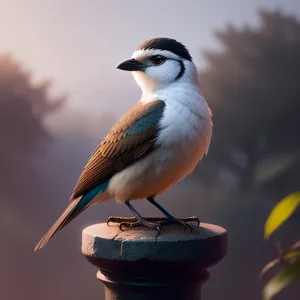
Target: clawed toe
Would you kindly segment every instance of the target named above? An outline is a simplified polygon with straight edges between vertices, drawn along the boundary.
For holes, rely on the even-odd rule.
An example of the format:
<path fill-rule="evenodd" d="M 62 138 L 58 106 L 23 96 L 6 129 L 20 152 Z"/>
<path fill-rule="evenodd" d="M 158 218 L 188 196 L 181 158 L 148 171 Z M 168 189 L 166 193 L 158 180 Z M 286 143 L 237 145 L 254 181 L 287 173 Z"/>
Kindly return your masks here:
<path fill-rule="evenodd" d="M 185 232 L 188 228 L 191 233 L 193 230 L 192 226 L 188 223 L 184 222 L 184 230 Z"/>
<path fill-rule="evenodd" d="M 158 237 L 160 234 L 163 228 L 162 223 L 161 225 L 158 221 L 156 228 L 155 226 L 156 231 L 157 231 L 155 236 Z"/>
<path fill-rule="evenodd" d="M 110 223 L 119 223 L 117 224 L 126 223 L 136 223 L 137 221 L 138 220 L 134 217 L 124 217 L 112 216 L 108 218 L 106 223 L 109 227 Z"/>
<path fill-rule="evenodd" d="M 121 222 L 119 226 L 119 229 L 122 231 L 126 230 L 124 229 L 127 228 L 131 228 L 141 226 L 143 225 L 139 222 L 137 221 L 135 222 Z"/>
<path fill-rule="evenodd" d="M 191 233 L 193 230 L 193 229 L 192 225 L 187 222 L 191 220 L 186 221 L 188 220 L 185 220 L 189 218 L 181 219 L 173 218 L 175 219 L 169 219 L 167 223 L 163 224 L 165 225 L 169 225 L 176 224 L 174 225 L 182 226 L 184 230 L 184 231 L 189 230 Z"/>
<path fill-rule="evenodd" d="M 178 219 L 184 222 L 196 222 L 198 228 L 200 224 L 200 222 L 199 218 L 195 216 L 190 216 L 192 217 L 188 217 L 180 219 Z"/>
<path fill-rule="evenodd" d="M 147 228 L 154 229 L 156 229 L 156 235 L 154 236 L 158 237 L 160 234 L 163 228 L 162 224 L 159 223 L 161 222 L 154 223 L 149 226 L 148 225 L 150 224 L 144 225 L 146 224 L 141 224 L 141 223 L 137 221 L 138 222 L 124 222 L 120 223 L 119 228 L 122 231 L 127 230 L 125 229 L 131 228 L 143 226 Z"/>

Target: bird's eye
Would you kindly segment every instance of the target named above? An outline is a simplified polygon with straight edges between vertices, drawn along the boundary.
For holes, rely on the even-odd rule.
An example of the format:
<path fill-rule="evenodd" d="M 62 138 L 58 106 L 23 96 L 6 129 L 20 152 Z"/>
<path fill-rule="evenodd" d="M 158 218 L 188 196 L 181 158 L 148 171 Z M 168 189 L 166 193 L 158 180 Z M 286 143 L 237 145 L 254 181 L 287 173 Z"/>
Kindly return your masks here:
<path fill-rule="evenodd" d="M 159 65 L 160 65 L 165 61 L 165 57 L 161 55 L 156 55 L 152 57 L 151 60 L 154 64 Z"/>

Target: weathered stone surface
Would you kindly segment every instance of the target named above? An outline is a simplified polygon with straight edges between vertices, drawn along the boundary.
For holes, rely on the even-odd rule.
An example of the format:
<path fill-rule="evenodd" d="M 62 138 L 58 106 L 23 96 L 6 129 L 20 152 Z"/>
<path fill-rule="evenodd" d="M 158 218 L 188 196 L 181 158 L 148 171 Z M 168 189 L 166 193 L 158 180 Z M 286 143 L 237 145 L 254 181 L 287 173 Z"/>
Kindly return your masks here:
<path fill-rule="evenodd" d="M 137 261 L 141 260 L 164 261 L 194 261 L 203 262 L 203 266 L 209 266 L 216 263 L 224 257 L 226 253 L 227 243 L 227 234 L 226 230 L 219 226 L 203 223 L 198 228 L 194 228 L 193 232 L 183 231 L 183 227 L 173 226 L 166 226 L 159 236 L 155 238 L 155 230 L 143 228 L 129 228 L 122 232 L 117 224 L 113 224 L 109 226 L 104 223 L 90 226 L 84 229 L 82 235 L 82 252 L 85 256 L 90 257 L 96 260 L 101 259 L 119 261 Z"/>

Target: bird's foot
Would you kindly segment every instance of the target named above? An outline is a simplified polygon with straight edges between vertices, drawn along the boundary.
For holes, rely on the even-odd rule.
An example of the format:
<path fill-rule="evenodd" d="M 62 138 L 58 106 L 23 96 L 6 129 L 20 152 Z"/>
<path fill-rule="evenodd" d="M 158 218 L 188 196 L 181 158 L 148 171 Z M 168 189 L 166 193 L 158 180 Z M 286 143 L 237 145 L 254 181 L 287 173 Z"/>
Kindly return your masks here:
<path fill-rule="evenodd" d="M 200 219 L 196 216 L 189 216 L 191 217 L 180 218 L 176 219 L 178 218 L 175 219 L 183 222 L 195 222 L 197 225 L 198 228 L 200 224 Z"/>
<path fill-rule="evenodd" d="M 108 227 L 110 223 L 115 223 L 119 224 L 120 230 L 124 231 L 125 228 L 130 228 L 143 226 L 149 228 L 158 230 L 157 231 L 156 237 L 157 236 L 162 232 L 163 226 L 168 225 L 176 224 L 182 226 L 183 226 L 184 230 L 188 229 L 192 232 L 192 226 L 187 222 L 196 222 L 197 224 L 197 228 L 200 224 L 200 220 L 196 216 L 188 217 L 180 219 L 174 218 L 169 218 L 153 217 L 143 218 L 142 220 L 138 220 L 134 217 L 125 217 L 112 216 L 107 219 L 107 223 Z"/>
<path fill-rule="evenodd" d="M 157 237 L 160 233 L 162 229 L 161 220 L 164 218 L 139 218 L 139 220 L 136 219 L 138 218 L 132 217 L 125 217 L 112 216 L 107 219 L 107 223 L 108 227 L 110 223 L 115 223 L 119 224 L 119 227 L 122 232 L 126 228 L 141 227 L 141 226 L 152 229 L 156 229 L 157 231 L 156 235 Z"/>
<path fill-rule="evenodd" d="M 121 231 L 124 231 L 124 229 L 129 227 L 129 228 L 141 226 L 152 229 L 156 229 L 156 237 L 160 235 L 162 228 L 162 222 L 160 221 L 154 221 L 152 220 L 150 221 L 145 218 L 140 218 L 135 222 L 121 222 L 119 226 L 119 227 Z"/>
<path fill-rule="evenodd" d="M 108 227 L 110 223 L 124 223 L 122 222 L 131 223 L 137 223 L 137 219 L 134 217 L 128 217 L 110 216 L 107 221 L 107 223 Z M 194 216 L 190 216 L 192 217 L 180 218 L 177 219 L 175 218 L 173 219 L 178 220 L 185 222 L 196 222 L 198 227 L 200 225 L 200 221 L 198 217 Z M 168 218 L 164 217 L 145 217 L 144 219 L 150 222 L 164 222 L 169 220 Z M 174 223 L 175 222 L 171 223 L 174 224 Z"/>
<path fill-rule="evenodd" d="M 110 223 L 117 223 L 119 224 L 123 222 L 129 223 L 133 223 L 137 222 L 137 219 L 134 217 L 122 217 L 116 216 L 112 216 L 107 219 L 107 224 L 109 227 Z"/>
<path fill-rule="evenodd" d="M 197 217 L 193 216 L 192 217 L 180 218 L 171 217 L 167 218 L 163 221 L 162 220 L 162 225 L 170 225 L 175 224 L 183 227 L 185 232 L 188 228 L 191 233 L 193 230 L 193 228 L 189 222 L 196 222 L 198 228 L 200 224 L 200 220 Z"/>

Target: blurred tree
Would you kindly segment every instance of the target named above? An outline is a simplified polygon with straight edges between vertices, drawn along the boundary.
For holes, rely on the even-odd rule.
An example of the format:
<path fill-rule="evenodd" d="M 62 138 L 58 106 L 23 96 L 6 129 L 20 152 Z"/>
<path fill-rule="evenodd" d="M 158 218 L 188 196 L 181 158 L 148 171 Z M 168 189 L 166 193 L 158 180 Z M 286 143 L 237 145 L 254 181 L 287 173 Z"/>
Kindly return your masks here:
<path fill-rule="evenodd" d="M 217 37 L 223 47 L 222 52 L 204 52 L 209 67 L 199 73 L 199 79 L 205 97 L 211 106 L 214 116 L 214 133 L 210 153 L 202 165 L 207 166 L 205 174 L 207 181 L 215 182 L 216 169 L 229 171 L 234 175 L 238 187 L 244 190 L 252 187 L 255 182 L 265 183 L 264 187 L 268 188 L 271 183 L 273 189 L 280 180 L 280 186 L 285 186 L 286 190 L 281 192 L 283 194 L 298 187 L 298 182 L 294 175 L 299 166 L 300 142 L 299 136 L 300 86 L 299 82 L 300 74 L 300 24 L 297 19 L 279 12 L 260 11 L 260 24 L 257 28 L 228 26 L 225 30 L 216 32 Z"/>
<path fill-rule="evenodd" d="M 56 97 L 50 96 L 51 82 L 47 81 L 39 83 L 33 83 L 29 72 L 25 70 L 20 63 L 16 61 L 9 55 L 0 55 L 0 135 L 1 139 L 0 156 L 0 189 L 1 193 L 6 194 L 14 190 L 12 187 L 13 183 L 18 182 L 18 186 L 21 187 L 25 177 L 30 177 L 29 170 L 24 166 L 28 166 L 34 154 L 41 150 L 42 142 L 50 137 L 44 124 L 45 117 L 56 110 L 63 104 L 65 97 L 63 96 Z"/>

